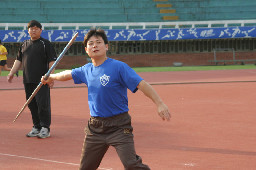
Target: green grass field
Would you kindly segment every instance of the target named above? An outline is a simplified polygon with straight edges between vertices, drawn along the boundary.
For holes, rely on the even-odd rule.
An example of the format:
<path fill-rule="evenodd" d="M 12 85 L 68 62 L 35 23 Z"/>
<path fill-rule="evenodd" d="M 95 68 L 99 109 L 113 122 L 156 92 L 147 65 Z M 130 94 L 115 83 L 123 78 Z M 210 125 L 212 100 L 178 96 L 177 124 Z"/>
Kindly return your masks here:
<path fill-rule="evenodd" d="M 132 68 L 137 72 L 160 72 L 177 71 L 195 71 L 218 70 L 229 70 L 246 69 L 255 69 L 256 67 L 255 65 L 227 65 L 225 66 L 191 66 L 173 67 L 142 67 Z"/>
<path fill-rule="evenodd" d="M 213 70 L 229 70 L 246 69 L 255 69 L 256 67 L 255 65 L 227 65 L 225 66 L 191 66 L 173 67 L 138 67 L 132 68 L 137 72 L 160 72 L 177 71 L 196 71 Z M 9 72 L 3 70 L 1 76 L 7 76 Z M 56 73 L 63 71 L 65 69 L 59 69 L 55 70 L 55 74 Z M 22 75 L 22 71 L 21 72 L 20 70 L 19 75 Z"/>

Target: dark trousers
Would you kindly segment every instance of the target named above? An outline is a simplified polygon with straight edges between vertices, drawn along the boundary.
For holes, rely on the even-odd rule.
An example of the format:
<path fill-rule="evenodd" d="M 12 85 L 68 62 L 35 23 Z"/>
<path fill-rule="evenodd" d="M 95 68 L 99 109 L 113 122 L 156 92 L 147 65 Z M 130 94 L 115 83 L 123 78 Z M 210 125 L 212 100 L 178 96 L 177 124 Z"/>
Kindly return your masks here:
<path fill-rule="evenodd" d="M 34 127 L 40 129 L 42 128 L 40 127 L 45 127 L 49 129 L 50 130 L 51 119 L 51 115 L 50 96 L 50 88 L 47 86 L 49 85 L 43 85 L 32 100 L 28 106 L 29 110 L 30 109 L 32 117 Z M 29 83 L 25 83 L 24 86 L 25 87 L 26 99 L 28 100 L 31 95 L 36 88 L 38 84 Z"/>
<path fill-rule="evenodd" d="M 91 117 L 85 130 L 86 134 L 82 151 L 80 170 L 96 170 L 99 166 L 104 155 L 110 146 L 113 146 L 116 150 L 118 155 L 124 166 L 125 170 L 149 170 L 150 168 L 146 165 L 142 163 L 142 159 L 136 154 L 134 144 L 133 135 L 132 133 L 133 129 L 131 125 L 131 117 L 127 112 L 122 114 L 108 118 L 103 118 Z"/>

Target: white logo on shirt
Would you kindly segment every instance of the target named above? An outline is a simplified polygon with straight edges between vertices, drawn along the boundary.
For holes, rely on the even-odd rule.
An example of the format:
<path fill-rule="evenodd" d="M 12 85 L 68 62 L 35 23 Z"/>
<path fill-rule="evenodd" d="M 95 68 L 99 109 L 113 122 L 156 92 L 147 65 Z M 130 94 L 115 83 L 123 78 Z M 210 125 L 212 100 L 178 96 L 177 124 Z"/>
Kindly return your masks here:
<path fill-rule="evenodd" d="M 108 84 L 110 77 L 111 76 L 108 76 L 104 74 L 104 75 L 100 77 L 100 81 L 103 86 L 106 86 Z"/>

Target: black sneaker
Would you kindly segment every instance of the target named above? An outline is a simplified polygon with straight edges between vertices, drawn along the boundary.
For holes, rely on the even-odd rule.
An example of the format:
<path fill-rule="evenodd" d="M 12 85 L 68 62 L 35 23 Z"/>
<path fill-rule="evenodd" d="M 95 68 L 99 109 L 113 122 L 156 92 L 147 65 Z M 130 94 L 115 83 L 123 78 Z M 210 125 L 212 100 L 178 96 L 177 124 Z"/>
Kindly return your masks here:
<path fill-rule="evenodd" d="M 37 137 L 40 132 L 40 130 L 34 127 L 33 127 L 31 131 L 25 136 L 30 137 Z"/>
<path fill-rule="evenodd" d="M 19 75 L 19 70 L 15 73 L 18 78 Z"/>
<path fill-rule="evenodd" d="M 50 137 L 50 133 L 48 128 L 42 127 L 41 131 L 40 132 L 37 136 L 39 138 L 46 138 Z"/>

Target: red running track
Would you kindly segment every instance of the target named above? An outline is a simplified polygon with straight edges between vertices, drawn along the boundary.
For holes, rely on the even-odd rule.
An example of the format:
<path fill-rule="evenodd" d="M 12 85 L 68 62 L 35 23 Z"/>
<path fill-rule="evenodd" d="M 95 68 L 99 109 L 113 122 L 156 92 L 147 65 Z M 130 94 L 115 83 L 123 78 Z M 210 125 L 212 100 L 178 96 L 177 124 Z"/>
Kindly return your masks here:
<path fill-rule="evenodd" d="M 164 122 L 158 117 L 154 104 L 140 92 L 133 94 L 129 92 L 129 104 L 134 130 L 136 151 L 143 158 L 143 162 L 147 164 L 154 170 L 166 170 L 173 169 L 177 170 L 194 169 L 198 170 L 213 169 L 237 170 L 244 169 L 255 169 L 256 147 L 255 143 L 256 139 L 256 115 L 255 100 L 256 84 L 255 80 L 256 70 L 236 70 L 232 71 L 167 72 L 159 73 L 139 73 L 144 79 L 153 84 L 166 83 L 166 85 L 157 85 L 153 86 L 168 106 L 172 114 L 171 122 Z M 52 104 L 52 118 L 51 137 L 46 139 L 26 138 L 25 134 L 31 129 L 32 124 L 30 115 L 27 107 L 15 123 L 11 123 L 25 102 L 25 96 L 20 78 L 14 80 L 13 85 L 6 87 L 2 76 L 0 82 L 0 89 L 10 89 L 8 90 L 0 90 L 1 101 L 0 114 L 0 168 L 10 170 L 14 169 L 19 170 L 54 170 L 58 169 L 65 170 L 78 169 L 84 134 L 83 130 L 89 117 L 89 112 L 87 102 L 87 88 L 55 88 L 51 90 Z M 114 149 L 111 147 L 103 159 L 99 169 L 123 170 L 122 165 Z M 56 83 L 56 87 L 72 87 L 72 81 L 60 84 Z M 15 88 L 21 90 L 9 90 Z"/>

